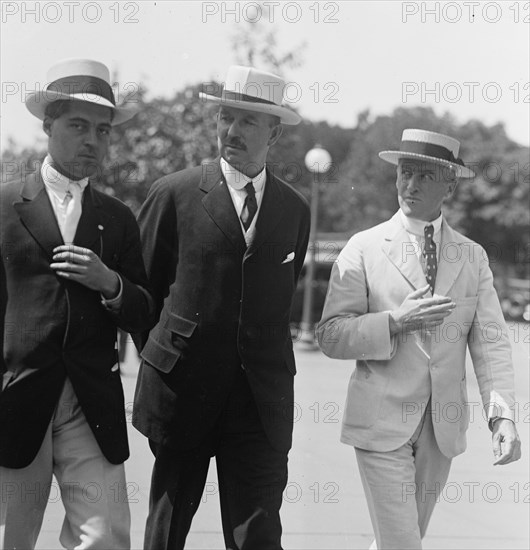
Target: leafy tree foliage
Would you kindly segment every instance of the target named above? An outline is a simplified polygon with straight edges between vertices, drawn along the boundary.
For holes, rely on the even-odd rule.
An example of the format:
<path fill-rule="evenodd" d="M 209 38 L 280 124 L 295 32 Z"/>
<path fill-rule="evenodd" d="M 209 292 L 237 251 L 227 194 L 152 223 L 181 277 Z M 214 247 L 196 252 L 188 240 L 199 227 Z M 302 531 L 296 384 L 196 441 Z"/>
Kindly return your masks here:
<path fill-rule="evenodd" d="M 387 219 L 396 211 L 395 168 L 377 157 L 381 150 L 398 148 L 403 128 L 423 128 L 453 135 L 462 141 L 461 155 L 477 172 L 476 178 L 461 181 L 453 199 L 446 208 L 447 217 L 455 227 L 485 246 L 493 262 L 513 265 L 512 275 L 527 277 L 530 255 L 528 229 L 530 224 L 529 199 L 529 150 L 510 140 L 501 124 L 489 127 L 476 119 L 459 125 L 450 115 L 438 116 L 429 108 L 400 108 L 389 114 L 372 118 L 368 112 L 361 113 L 355 128 L 342 128 L 322 122 L 314 123 L 306 121 L 295 127 L 286 126 L 279 143 L 270 151 L 269 165 L 276 174 L 309 197 L 312 175 L 304 165 L 304 158 L 307 151 L 319 143 L 330 152 L 334 164 L 320 182 L 319 231 L 342 232 L 347 236 Z M 115 128 L 106 169 L 99 179 L 98 187 L 124 201 L 135 211 L 140 207 L 151 184 L 164 175 L 217 157 L 216 118 L 217 107 L 198 99 L 199 86 L 188 86 L 171 98 L 146 99 L 146 90 L 141 91 L 137 97 L 139 112 L 134 119 Z M 37 148 L 19 149 L 12 140 L 3 152 L 2 165 L 2 181 L 6 180 L 16 165 L 30 171 L 46 152 Z"/>
<path fill-rule="evenodd" d="M 397 209 L 395 182 L 395 167 L 379 159 L 378 154 L 381 150 L 398 148 L 404 128 L 428 129 L 457 137 L 461 142 L 460 156 L 476 171 L 476 178 L 461 180 L 453 198 L 444 210 L 451 224 L 474 240 L 484 245 L 493 262 L 515 265 L 515 275 L 522 276 L 528 275 L 529 251 L 528 229 L 530 224 L 529 198 L 529 149 L 510 140 L 501 124 L 489 127 L 476 119 L 459 125 L 449 114 L 439 117 L 429 108 L 398 108 L 391 115 L 379 116 L 370 122 L 369 113 L 361 113 L 347 158 L 338 168 L 339 180 L 336 184 L 327 186 L 324 191 L 324 216 L 320 228 L 330 231 L 344 231 L 353 233 L 374 225 L 390 217 Z"/>

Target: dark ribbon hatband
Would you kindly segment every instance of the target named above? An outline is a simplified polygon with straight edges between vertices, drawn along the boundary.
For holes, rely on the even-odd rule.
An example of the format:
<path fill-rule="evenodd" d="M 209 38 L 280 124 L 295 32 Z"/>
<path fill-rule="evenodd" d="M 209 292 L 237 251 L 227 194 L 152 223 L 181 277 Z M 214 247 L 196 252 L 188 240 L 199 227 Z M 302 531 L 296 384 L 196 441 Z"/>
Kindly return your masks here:
<path fill-rule="evenodd" d="M 116 105 L 114 94 L 110 85 L 105 81 L 96 77 L 85 75 L 76 75 L 58 79 L 50 83 L 45 92 L 60 92 L 68 95 L 73 94 L 85 94 L 88 96 L 99 96 L 109 101 L 114 105 Z"/>
<path fill-rule="evenodd" d="M 401 152 L 414 153 L 436 158 L 450 162 L 461 166 L 465 166 L 461 158 L 455 158 L 452 151 L 442 146 L 424 142 L 408 141 L 406 140 L 401 142 L 400 150 Z"/>
<path fill-rule="evenodd" d="M 236 92 L 229 91 L 223 90 L 220 99 L 225 100 L 245 102 L 254 103 L 268 104 L 269 105 L 278 106 L 277 104 L 271 101 L 262 98 Z"/>

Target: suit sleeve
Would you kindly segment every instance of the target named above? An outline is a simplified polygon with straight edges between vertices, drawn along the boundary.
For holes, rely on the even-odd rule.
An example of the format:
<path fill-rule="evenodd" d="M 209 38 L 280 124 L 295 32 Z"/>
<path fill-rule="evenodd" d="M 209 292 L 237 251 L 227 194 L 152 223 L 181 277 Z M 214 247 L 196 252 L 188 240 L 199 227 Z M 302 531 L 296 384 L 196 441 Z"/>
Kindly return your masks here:
<path fill-rule="evenodd" d="M 511 354 L 511 347 L 504 319 L 498 297 L 493 284 L 493 276 L 487 258 L 486 252 L 480 247 L 478 253 L 474 256 L 479 258 L 480 265 L 479 272 L 479 284 L 476 311 L 468 336 L 468 344 L 484 407 L 488 421 L 495 417 L 501 417 L 514 420 L 515 393 L 514 388 L 514 372 Z"/>
<path fill-rule="evenodd" d="M 387 360 L 394 355 L 396 348 L 396 338 L 390 336 L 388 311 L 374 312 L 369 311 L 369 284 L 363 258 L 363 248 L 360 239 L 354 236 L 339 255 L 333 266 L 321 320 L 317 328 L 317 339 L 322 350 L 328 357 L 340 359 Z"/>
<path fill-rule="evenodd" d="M 150 291 L 142 257 L 140 237 L 138 225 L 131 211 L 127 207 L 125 211 L 125 221 L 123 237 L 123 245 L 116 271 L 120 274 L 122 285 L 122 297 L 120 307 L 115 311 L 109 308 L 109 313 L 115 317 L 117 326 L 127 332 L 133 332 L 150 329 L 155 324 L 154 309 L 154 303 Z"/>
<path fill-rule="evenodd" d="M 7 292 L 7 280 L 4 263 L 4 252 L 0 247 L 0 333 L 1 337 L 0 342 L 0 392 L 2 389 L 2 375 L 7 371 L 7 367 L 5 363 L 4 354 L 5 323 L 6 306 L 8 297 Z"/>
<path fill-rule="evenodd" d="M 308 204 L 304 201 L 304 209 L 299 231 L 295 255 L 295 284 L 298 282 L 301 271 L 303 267 L 309 241 L 310 223 L 310 210 Z"/>
<path fill-rule="evenodd" d="M 164 178 L 153 184 L 147 198 L 140 211 L 138 218 L 143 251 L 143 256 L 147 274 L 154 300 L 154 314 L 157 322 L 160 315 L 165 297 L 169 294 L 169 287 L 174 281 L 178 259 L 178 243 L 175 238 L 176 232 L 176 215 L 174 203 L 168 182 Z M 135 337 L 135 341 L 138 346 L 138 338 L 142 347 L 146 341 L 149 333 L 145 332 Z"/>

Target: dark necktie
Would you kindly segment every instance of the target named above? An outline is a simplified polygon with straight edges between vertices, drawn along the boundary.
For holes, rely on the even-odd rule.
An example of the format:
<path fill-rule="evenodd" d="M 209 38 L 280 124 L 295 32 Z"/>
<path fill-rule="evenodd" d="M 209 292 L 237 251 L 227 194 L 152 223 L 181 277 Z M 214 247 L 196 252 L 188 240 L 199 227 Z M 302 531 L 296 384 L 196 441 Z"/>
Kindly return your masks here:
<path fill-rule="evenodd" d="M 252 181 L 249 181 L 245 187 L 247 195 L 245 199 L 242 211 L 240 217 L 245 231 L 247 231 L 251 224 L 253 219 L 256 214 L 258 208 L 256 199 L 255 192 Z"/>
<path fill-rule="evenodd" d="M 437 271 L 436 246 L 433 239 L 434 231 L 433 225 L 429 225 L 424 228 L 425 240 L 423 255 L 425 259 L 426 277 L 431 289 L 432 294 L 434 294 L 434 290 Z"/>

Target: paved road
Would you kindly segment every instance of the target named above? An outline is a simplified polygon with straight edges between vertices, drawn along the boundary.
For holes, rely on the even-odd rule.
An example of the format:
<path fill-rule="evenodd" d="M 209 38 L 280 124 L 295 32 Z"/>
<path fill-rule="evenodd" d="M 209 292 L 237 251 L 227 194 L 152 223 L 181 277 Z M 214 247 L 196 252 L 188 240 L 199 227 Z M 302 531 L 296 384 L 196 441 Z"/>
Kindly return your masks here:
<path fill-rule="evenodd" d="M 348 380 L 355 362 L 330 360 L 320 353 L 297 350 L 296 405 L 296 420 L 293 450 L 290 455 L 290 479 L 284 498 L 282 513 L 284 528 L 284 547 L 288 550 L 339 550 L 368 548 L 372 538 L 372 531 L 352 448 L 339 443 L 340 422 Z M 469 399 L 474 413 L 468 434 L 468 451 L 454 460 L 449 482 L 435 511 L 424 545 L 425 549 L 467 549 L 502 550 L 525 549 L 530 547 L 529 524 L 529 504 L 530 493 L 529 474 L 530 440 L 529 375 L 530 325 L 510 324 L 518 393 L 519 428 L 523 444 L 523 460 L 505 467 L 493 467 L 489 431 L 483 419 L 479 396 L 474 376 L 469 372 Z M 140 549 L 148 506 L 149 477 L 153 460 L 144 438 L 130 426 L 131 458 L 126 464 L 131 504 L 133 549 Z M 212 461 L 202 505 L 194 520 L 187 547 L 191 549 L 212 550 L 224 548 L 221 529 L 214 460 Z M 48 508 L 37 548 L 41 550 L 60 548 L 57 540 L 63 516 L 61 502 L 51 502 Z M 128 353 L 123 378 L 127 403 L 132 404 L 137 365 L 134 353 Z"/>

